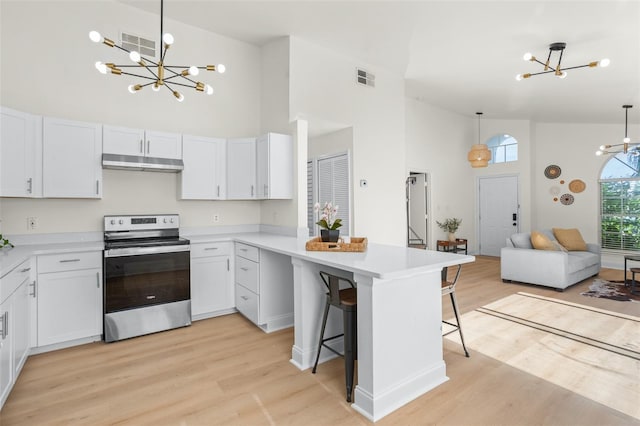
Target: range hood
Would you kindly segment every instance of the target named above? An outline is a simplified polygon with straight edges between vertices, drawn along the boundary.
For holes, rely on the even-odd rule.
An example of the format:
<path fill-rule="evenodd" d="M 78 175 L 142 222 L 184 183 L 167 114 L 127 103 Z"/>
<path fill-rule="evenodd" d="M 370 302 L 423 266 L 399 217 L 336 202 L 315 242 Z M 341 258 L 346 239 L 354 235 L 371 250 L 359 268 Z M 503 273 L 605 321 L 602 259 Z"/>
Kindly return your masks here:
<path fill-rule="evenodd" d="M 104 169 L 134 170 L 143 171 L 170 172 L 176 173 L 182 171 L 184 168 L 184 162 L 180 159 L 174 159 L 151 157 L 112 154 L 103 154 L 102 159 L 102 165 Z"/>

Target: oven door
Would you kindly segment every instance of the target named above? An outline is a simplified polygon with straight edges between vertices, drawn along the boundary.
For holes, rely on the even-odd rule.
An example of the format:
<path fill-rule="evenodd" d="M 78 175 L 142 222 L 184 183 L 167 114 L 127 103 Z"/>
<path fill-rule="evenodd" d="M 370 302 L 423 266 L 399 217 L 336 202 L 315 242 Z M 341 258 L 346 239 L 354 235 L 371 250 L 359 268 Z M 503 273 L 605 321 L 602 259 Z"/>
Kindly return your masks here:
<path fill-rule="evenodd" d="M 137 251 L 133 249 L 105 250 L 104 267 L 105 290 L 104 305 L 106 314 L 132 309 L 189 300 L 190 296 L 190 254 L 188 245 L 172 247 L 162 247 L 155 250 L 143 249 Z"/>

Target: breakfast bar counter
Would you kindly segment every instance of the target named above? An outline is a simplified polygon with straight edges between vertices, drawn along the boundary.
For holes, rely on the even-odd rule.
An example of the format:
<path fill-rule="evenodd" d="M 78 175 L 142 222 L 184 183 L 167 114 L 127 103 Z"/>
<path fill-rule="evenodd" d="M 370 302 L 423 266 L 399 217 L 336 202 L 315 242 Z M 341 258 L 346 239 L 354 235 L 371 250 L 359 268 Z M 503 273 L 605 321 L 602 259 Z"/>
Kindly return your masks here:
<path fill-rule="evenodd" d="M 294 339 L 291 362 L 302 370 L 311 368 L 315 357 L 326 290 L 317 273 L 322 270 L 354 279 L 357 283 L 358 323 L 358 383 L 355 389 L 353 408 L 372 421 L 378 420 L 447 380 L 445 364 L 443 358 L 441 327 L 442 313 L 441 272 L 443 267 L 473 262 L 473 256 L 376 244 L 369 244 L 366 252 L 322 252 L 305 250 L 305 240 L 263 233 L 233 235 L 233 240 L 290 256 L 293 267 L 294 297 Z M 341 321 L 336 317 L 327 325 L 327 335 L 341 330 Z"/>

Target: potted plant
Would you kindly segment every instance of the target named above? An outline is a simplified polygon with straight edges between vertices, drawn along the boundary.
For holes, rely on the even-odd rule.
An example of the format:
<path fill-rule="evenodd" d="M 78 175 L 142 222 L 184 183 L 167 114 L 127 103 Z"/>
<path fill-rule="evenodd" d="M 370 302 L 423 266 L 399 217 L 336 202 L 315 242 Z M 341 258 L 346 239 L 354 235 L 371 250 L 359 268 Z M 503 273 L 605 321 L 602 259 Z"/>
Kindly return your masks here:
<path fill-rule="evenodd" d="M 314 210 L 317 212 L 321 212 L 320 219 L 316 224 L 321 227 L 321 240 L 324 242 L 337 242 L 339 237 L 339 230 L 338 228 L 342 226 L 341 219 L 337 218 L 336 217 L 338 210 L 338 205 L 334 206 L 332 202 L 325 202 L 323 207 L 321 209 L 319 203 L 315 203 Z"/>
<path fill-rule="evenodd" d="M 0 249 L 7 247 L 9 247 L 11 248 L 15 246 L 11 243 L 10 243 L 8 239 L 4 238 L 2 234 L 0 232 Z"/>
<path fill-rule="evenodd" d="M 448 240 L 453 242 L 456 241 L 455 233 L 459 227 L 463 219 L 453 218 L 448 218 L 443 222 L 436 221 L 437 225 L 442 229 L 448 233 Z"/>

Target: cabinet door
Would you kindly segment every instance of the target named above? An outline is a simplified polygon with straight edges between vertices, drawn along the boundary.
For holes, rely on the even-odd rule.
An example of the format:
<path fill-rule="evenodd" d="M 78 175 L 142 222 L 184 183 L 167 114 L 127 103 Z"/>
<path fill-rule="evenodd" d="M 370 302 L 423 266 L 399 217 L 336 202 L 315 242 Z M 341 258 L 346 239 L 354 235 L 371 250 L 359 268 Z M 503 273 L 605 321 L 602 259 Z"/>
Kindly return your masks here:
<path fill-rule="evenodd" d="M 102 190 L 102 177 L 101 154 L 102 147 L 101 126 L 97 124 L 71 121 L 45 117 L 43 121 L 43 196 L 54 198 L 101 198 Z"/>
<path fill-rule="evenodd" d="M 182 159 L 182 143 L 180 134 L 151 131 L 147 130 L 145 133 L 146 141 L 146 148 L 145 155 L 151 157 L 155 157 L 177 159 Z"/>
<path fill-rule="evenodd" d="M 227 199 L 256 199 L 256 142 L 255 138 L 244 138 L 242 139 L 229 139 L 227 145 Z"/>
<path fill-rule="evenodd" d="M 226 195 L 226 139 L 185 136 L 183 138 L 183 153 L 184 169 L 180 174 L 181 199 L 202 199 L 207 200 L 224 199 Z"/>
<path fill-rule="evenodd" d="M 144 130 L 110 126 L 105 125 L 103 128 L 103 153 L 138 156 L 143 156 L 145 153 L 145 139 Z"/>
<path fill-rule="evenodd" d="M 0 129 L 1 133 L 0 140 L 0 196 L 9 197 L 32 197 L 41 196 L 41 138 L 42 134 L 41 123 L 41 117 L 2 107 L 0 111 Z"/>
<path fill-rule="evenodd" d="M 12 385 L 13 379 L 12 354 L 13 354 L 11 333 L 8 332 L 12 321 L 11 314 L 11 297 L 0 305 L 0 407 L 5 400 Z"/>
<path fill-rule="evenodd" d="M 268 135 L 257 137 L 256 144 L 256 164 L 257 198 L 262 199 L 269 199 L 269 174 L 270 162 L 269 139 Z"/>
<path fill-rule="evenodd" d="M 192 314 L 193 317 L 200 315 L 233 308 L 234 302 L 233 284 L 231 279 L 230 260 L 230 256 L 216 256 L 212 257 L 195 258 L 191 260 L 191 292 Z"/>
<path fill-rule="evenodd" d="M 29 337 L 30 327 L 30 313 L 29 288 L 30 280 L 26 279 L 14 294 L 13 297 L 12 309 L 13 313 L 12 320 L 10 325 L 13 336 L 13 374 L 16 379 L 26 359 L 30 345 Z"/>
<path fill-rule="evenodd" d="M 102 334 L 102 272 L 98 269 L 89 269 L 43 274 L 38 274 L 38 347 Z"/>
<path fill-rule="evenodd" d="M 293 198 L 293 147 L 292 138 L 288 135 L 272 133 L 257 138 L 257 185 L 259 198 L 278 199 L 289 199 Z"/>

